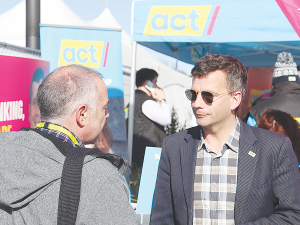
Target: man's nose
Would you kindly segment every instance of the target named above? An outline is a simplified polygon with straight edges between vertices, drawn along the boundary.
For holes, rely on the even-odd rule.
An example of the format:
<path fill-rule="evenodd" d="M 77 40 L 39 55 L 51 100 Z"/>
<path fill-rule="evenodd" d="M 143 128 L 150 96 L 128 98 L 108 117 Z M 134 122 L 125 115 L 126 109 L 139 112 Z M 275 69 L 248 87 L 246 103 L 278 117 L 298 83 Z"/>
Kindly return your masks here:
<path fill-rule="evenodd" d="M 199 93 L 196 98 L 196 100 L 191 102 L 191 106 L 194 108 L 203 108 L 207 105 L 206 104 L 203 99 L 201 95 L 201 93 Z"/>

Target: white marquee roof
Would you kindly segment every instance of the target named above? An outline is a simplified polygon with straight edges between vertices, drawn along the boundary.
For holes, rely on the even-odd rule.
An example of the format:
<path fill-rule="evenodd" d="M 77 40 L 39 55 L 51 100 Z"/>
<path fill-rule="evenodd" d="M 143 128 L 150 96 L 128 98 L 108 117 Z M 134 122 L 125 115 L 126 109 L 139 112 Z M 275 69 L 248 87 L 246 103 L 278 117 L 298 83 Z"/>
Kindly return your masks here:
<path fill-rule="evenodd" d="M 48 24 L 55 25 L 89 27 L 121 29 L 121 27 L 112 15 L 107 7 L 96 19 L 89 21 L 85 21 L 80 18 L 61 0 L 41 0 L 41 24 Z M 0 16 L 0 42 L 4 42 L 22 47 L 26 47 L 26 14 L 25 16 L 26 9 L 25 0 L 23 0 L 14 7 Z M 137 52 L 137 58 L 136 69 L 138 70 L 143 67 L 155 69 L 159 73 L 160 77 L 158 83 L 162 88 L 172 84 L 179 84 L 186 88 L 191 87 L 191 78 L 169 67 L 157 60 L 152 56 L 142 47 L 138 45 Z M 122 53 L 123 66 L 131 67 L 131 54 L 132 38 L 122 29 Z"/>

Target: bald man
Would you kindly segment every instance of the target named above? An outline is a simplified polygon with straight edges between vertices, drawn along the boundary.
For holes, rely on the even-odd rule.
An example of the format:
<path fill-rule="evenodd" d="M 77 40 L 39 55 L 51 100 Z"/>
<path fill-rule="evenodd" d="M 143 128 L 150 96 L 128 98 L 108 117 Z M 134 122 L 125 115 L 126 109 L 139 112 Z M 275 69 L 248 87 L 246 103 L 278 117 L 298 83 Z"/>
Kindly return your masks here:
<path fill-rule="evenodd" d="M 40 110 L 41 120 L 34 129 L 26 128 L 18 132 L 12 132 L 0 135 L 0 218 L 1 224 L 121 224 L 138 224 L 135 213 L 128 201 L 129 200 L 127 185 L 123 176 L 128 166 L 128 161 L 116 155 L 106 154 L 95 148 L 85 148 L 85 145 L 91 145 L 95 144 L 109 115 L 107 107 L 109 101 L 106 87 L 99 73 L 91 69 L 77 65 L 70 65 L 57 69 L 44 79 L 38 88 L 37 101 Z"/>

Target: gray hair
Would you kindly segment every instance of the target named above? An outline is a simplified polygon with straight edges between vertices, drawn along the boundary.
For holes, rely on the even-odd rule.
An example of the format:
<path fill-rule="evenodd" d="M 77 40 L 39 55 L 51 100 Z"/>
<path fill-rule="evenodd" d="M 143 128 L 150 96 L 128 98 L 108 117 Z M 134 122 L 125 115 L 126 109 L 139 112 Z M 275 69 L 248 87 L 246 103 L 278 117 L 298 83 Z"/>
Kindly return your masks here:
<path fill-rule="evenodd" d="M 84 104 L 88 106 L 92 111 L 96 110 L 96 103 L 99 98 L 99 94 L 97 84 L 95 80 L 97 77 L 101 79 L 101 74 L 96 71 L 86 67 L 79 65 L 72 64 L 72 65 L 61 67 L 57 69 L 48 75 L 41 84 L 38 89 L 37 98 L 38 105 L 40 109 L 41 119 L 45 120 L 60 121 L 65 119 L 73 113 L 80 104 Z"/>

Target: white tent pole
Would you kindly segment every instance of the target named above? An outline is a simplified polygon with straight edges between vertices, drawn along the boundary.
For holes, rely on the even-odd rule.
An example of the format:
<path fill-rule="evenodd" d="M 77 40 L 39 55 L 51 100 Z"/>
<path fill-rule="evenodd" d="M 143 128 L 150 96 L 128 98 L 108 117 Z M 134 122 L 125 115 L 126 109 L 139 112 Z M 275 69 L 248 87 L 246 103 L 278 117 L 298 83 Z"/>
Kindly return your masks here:
<path fill-rule="evenodd" d="M 132 159 L 132 154 L 133 138 L 133 134 L 134 116 L 135 96 L 135 91 L 136 71 L 136 53 L 137 45 L 136 41 L 133 41 L 132 46 L 132 51 L 131 70 L 131 76 L 130 91 L 129 108 L 129 112 L 128 131 L 128 150 L 127 148 L 128 154 L 129 162 L 131 165 Z"/>

